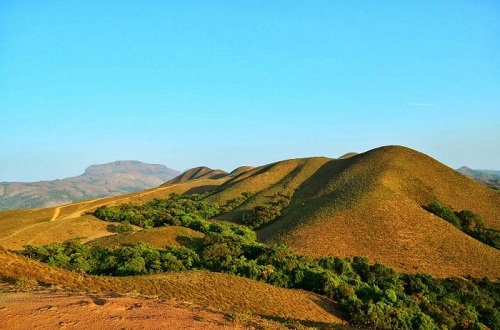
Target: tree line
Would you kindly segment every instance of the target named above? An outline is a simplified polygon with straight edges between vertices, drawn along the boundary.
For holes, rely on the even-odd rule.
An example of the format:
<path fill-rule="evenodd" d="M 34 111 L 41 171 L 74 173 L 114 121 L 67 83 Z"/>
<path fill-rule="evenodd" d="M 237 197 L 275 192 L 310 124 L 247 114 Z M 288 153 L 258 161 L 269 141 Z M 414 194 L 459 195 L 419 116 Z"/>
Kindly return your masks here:
<path fill-rule="evenodd" d="M 303 289 L 326 296 L 338 302 L 352 325 L 381 329 L 500 329 L 500 285 L 487 279 L 461 278 L 435 279 L 425 274 L 402 274 L 380 263 L 370 264 L 366 258 L 360 257 L 347 258 L 329 257 L 314 259 L 294 253 L 287 245 L 266 245 L 258 241 L 254 231 L 247 227 L 228 223 L 206 221 L 218 208 L 212 204 L 203 205 L 203 196 L 174 196 L 172 201 L 162 199 L 141 205 L 138 220 L 131 216 L 131 207 L 122 205 L 100 208 L 96 214 L 114 221 L 128 221 L 148 226 L 180 225 L 205 233 L 204 238 L 194 239 L 182 247 L 167 246 L 158 250 L 145 243 L 115 248 L 97 246 L 89 247 L 74 240 L 63 243 L 56 243 L 41 247 L 27 246 L 19 253 L 55 266 L 75 271 L 83 271 L 93 275 L 128 276 L 200 269 L 237 275 L 282 287 Z M 158 214 L 167 214 L 168 221 L 157 220 Z M 175 206 L 175 210 L 170 210 L 166 205 Z"/>

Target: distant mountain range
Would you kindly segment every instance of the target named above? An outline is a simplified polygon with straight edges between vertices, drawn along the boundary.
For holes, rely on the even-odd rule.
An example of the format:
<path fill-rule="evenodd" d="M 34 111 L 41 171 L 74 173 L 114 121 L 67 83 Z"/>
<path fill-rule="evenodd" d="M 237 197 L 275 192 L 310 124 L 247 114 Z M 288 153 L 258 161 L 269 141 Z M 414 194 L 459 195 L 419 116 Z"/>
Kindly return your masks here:
<path fill-rule="evenodd" d="M 159 164 L 150 164 L 137 161 L 116 161 L 109 163 L 89 166 L 82 175 L 63 179 L 27 183 L 23 182 L 0 182 L 0 210 L 23 209 L 58 206 L 83 200 L 103 197 L 114 196 L 170 184 L 181 183 L 189 180 L 200 179 L 218 179 L 229 174 L 220 170 L 213 170 L 206 167 L 197 167 L 182 173 Z M 462 166 L 457 171 L 492 189 L 500 189 L 500 170 L 484 170 L 472 169 L 466 166 Z M 247 170 L 251 167 L 243 167 L 235 170 L 228 175 L 234 175 L 243 170 Z M 348 153 L 338 159 L 345 159 L 356 156 L 358 153 Z"/>
<path fill-rule="evenodd" d="M 116 195 L 133 192 L 156 187 L 177 176 L 180 172 L 158 164 L 149 164 L 138 161 L 116 161 L 111 163 L 89 166 L 82 175 L 63 179 L 28 183 L 18 182 L 0 182 L 0 210 L 34 208 L 55 206 L 83 200 Z"/>
<path fill-rule="evenodd" d="M 484 170 L 472 169 L 466 166 L 463 166 L 457 169 L 458 172 L 467 176 L 491 188 L 496 189 L 500 189 L 500 170 Z"/>

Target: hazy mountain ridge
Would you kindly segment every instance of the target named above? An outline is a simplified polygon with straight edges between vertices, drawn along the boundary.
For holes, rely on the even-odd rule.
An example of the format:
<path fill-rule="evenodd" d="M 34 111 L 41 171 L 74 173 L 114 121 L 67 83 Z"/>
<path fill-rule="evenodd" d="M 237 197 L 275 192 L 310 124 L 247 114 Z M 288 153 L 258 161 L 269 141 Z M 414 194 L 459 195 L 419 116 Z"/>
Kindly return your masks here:
<path fill-rule="evenodd" d="M 458 172 L 467 176 L 491 188 L 496 189 L 500 189 L 500 170 L 492 170 L 472 169 L 466 166 L 463 166 L 457 169 Z"/>
<path fill-rule="evenodd" d="M 138 161 L 117 161 L 110 163 L 89 166 L 82 175 L 63 179 L 27 183 L 21 182 L 0 182 L 0 210 L 45 207 L 60 205 L 87 199 L 117 195 L 152 188 L 160 185 L 181 173 L 160 164 L 149 164 Z"/>

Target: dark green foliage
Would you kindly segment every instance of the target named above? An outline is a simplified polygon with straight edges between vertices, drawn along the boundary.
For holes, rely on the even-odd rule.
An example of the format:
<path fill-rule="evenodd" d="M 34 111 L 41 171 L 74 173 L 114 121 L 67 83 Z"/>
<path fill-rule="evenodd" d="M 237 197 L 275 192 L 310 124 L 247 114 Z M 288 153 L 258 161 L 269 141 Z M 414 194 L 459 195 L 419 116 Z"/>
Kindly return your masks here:
<path fill-rule="evenodd" d="M 121 204 L 117 206 L 105 206 L 97 208 L 94 212 L 94 215 L 101 220 L 117 222 L 127 222 L 131 224 L 145 228 L 159 227 L 165 225 L 180 225 L 184 222 L 194 219 L 209 219 L 220 213 L 219 205 L 202 202 L 202 199 L 207 196 L 195 194 L 191 195 L 185 195 L 171 194 L 169 198 L 165 200 L 159 199 L 154 199 L 144 204 Z"/>
<path fill-rule="evenodd" d="M 438 328 L 459 329 L 465 328 L 480 329 L 484 325 L 495 330 L 500 323 L 500 285 L 486 280 L 449 278 L 445 280 L 439 280 L 423 274 L 399 274 L 390 268 L 378 263 L 370 265 L 365 258 L 334 258 L 312 259 L 295 254 L 285 245 L 266 246 L 236 234 L 228 228 L 211 227 L 214 231 L 208 232 L 199 245 L 193 248 L 179 247 L 167 247 L 163 249 L 156 249 L 144 243 L 113 249 L 97 246 L 89 248 L 74 241 L 40 247 L 27 246 L 21 253 L 59 267 L 77 271 L 82 270 L 90 274 L 121 275 L 136 275 L 193 269 L 204 269 L 243 276 L 283 287 L 298 288 L 325 295 L 339 302 L 351 323 L 358 326 L 382 329 L 434 329 Z"/>
<path fill-rule="evenodd" d="M 131 232 L 133 231 L 133 226 L 128 222 L 126 221 L 122 223 L 115 227 L 115 231 L 118 233 L 122 233 Z"/>
<path fill-rule="evenodd" d="M 454 225 L 456 227 L 472 237 L 484 243 L 497 249 L 500 249 L 500 231 L 495 229 L 486 228 L 483 219 L 478 215 L 469 210 L 463 210 L 455 213 L 451 208 L 444 206 L 436 201 L 423 207 L 428 211 L 438 216 Z"/>
<path fill-rule="evenodd" d="M 232 199 L 228 201 L 222 206 L 220 208 L 220 213 L 223 214 L 229 212 L 243 204 L 247 199 L 251 197 L 251 193 L 249 192 L 243 192 L 239 197 Z"/>
<path fill-rule="evenodd" d="M 460 220 L 455 214 L 452 209 L 442 205 L 437 201 L 436 201 L 426 206 L 423 207 L 428 211 L 449 222 L 459 229 L 462 229 L 461 221 Z"/>
<path fill-rule="evenodd" d="M 283 209 L 289 205 L 291 197 L 283 194 L 279 194 L 274 196 L 273 196 L 271 201 L 265 204 L 259 205 L 253 208 L 252 212 L 243 214 L 242 223 L 254 229 L 260 228 L 272 222 L 281 216 Z"/>

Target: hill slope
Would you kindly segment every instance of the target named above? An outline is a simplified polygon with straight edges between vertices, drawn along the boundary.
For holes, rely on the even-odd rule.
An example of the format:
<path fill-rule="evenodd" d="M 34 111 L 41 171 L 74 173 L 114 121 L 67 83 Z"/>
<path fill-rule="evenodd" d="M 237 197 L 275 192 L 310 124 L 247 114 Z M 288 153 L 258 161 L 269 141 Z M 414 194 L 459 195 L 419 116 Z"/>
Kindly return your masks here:
<path fill-rule="evenodd" d="M 226 179 L 200 179 L 198 180 L 163 186 L 129 194 L 84 201 L 60 206 L 40 209 L 14 210 L 0 212 L 0 246 L 10 249 L 20 249 L 26 244 L 39 245 L 48 244 L 52 242 L 61 242 L 78 236 L 84 242 L 103 236 L 113 235 L 115 224 L 102 221 L 87 213 L 94 210 L 98 207 L 106 205 L 114 205 L 122 203 L 144 203 L 155 198 L 168 198 L 171 193 L 183 194 L 188 193 L 202 193 L 222 184 Z"/>
<path fill-rule="evenodd" d="M 53 285 L 92 292 L 123 294 L 140 292 L 144 296 L 154 296 L 165 301 L 173 300 L 184 301 L 188 306 L 193 303 L 205 308 L 225 313 L 248 313 L 262 316 L 267 318 L 299 320 L 322 323 L 346 323 L 340 317 L 332 301 L 318 295 L 305 291 L 279 288 L 260 282 L 240 277 L 225 274 L 202 271 L 189 271 L 156 275 L 117 277 L 95 276 L 80 276 L 75 272 L 71 272 L 46 265 L 34 260 L 10 253 L 0 247 L 0 281 L 32 283 L 39 283 L 45 286 Z"/>
<path fill-rule="evenodd" d="M 180 173 L 163 165 L 148 164 L 137 161 L 117 161 L 112 163 L 91 166 L 86 169 L 85 173 L 79 176 L 59 180 L 35 182 L 34 183 L 6 182 L 0 183 L 0 210 L 56 206 L 81 200 L 123 194 L 155 187 L 176 176 Z"/>
<path fill-rule="evenodd" d="M 225 177 L 228 173 L 224 171 L 220 170 L 214 170 L 204 166 L 200 167 L 193 168 L 184 172 L 178 176 L 168 181 L 164 185 L 180 183 L 185 182 L 190 180 L 203 179 L 217 179 Z"/>
<path fill-rule="evenodd" d="M 478 277 L 500 278 L 500 252 L 468 236 L 444 220 L 426 211 L 421 207 L 437 200 L 455 210 L 470 210 L 482 216 L 487 227 L 500 229 L 500 192 L 486 187 L 461 174 L 426 155 L 404 147 L 387 146 L 342 159 L 318 157 L 287 160 L 254 168 L 246 167 L 217 179 L 206 178 L 207 171 L 192 179 L 188 178 L 156 188 L 131 194 L 78 203 L 50 209 L 0 212 L 0 224 L 4 229 L 0 234 L 0 245 L 11 248 L 19 248 L 26 244 L 47 244 L 56 238 L 60 241 L 78 236 L 87 236 L 84 241 L 111 234 L 95 217 L 81 215 L 102 205 L 124 203 L 141 203 L 156 198 L 166 198 L 172 193 L 196 193 L 212 191 L 205 201 L 222 205 L 245 194 L 247 198 L 229 213 L 219 215 L 217 219 L 241 222 L 243 213 L 251 213 L 254 207 L 268 203 L 277 195 L 291 196 L 290 204 L 276 221 L 258 231 L 259 238 L 267 242 L 284 242 L 300 253 L 315 257 L 324 256 L 366 256 L 373 262 L 378 261 L 405 272 L 425 272 L 440 277 L 469 274 Z M 78 224 L 74 231 L 70 227 Z"/>
<path fill-rule="evenodd" d="M 479 277 L 486 276 L 500 278 L 500 252 L 470 237 L 443 220 L 425 211 L 422 206 L 438 200 L 456 210 L 470 209 L 484 218 L 488 227 L 500 229 L 500 193 L 479 184 L 425 155 L 405 147 L 383 147 L 343 160 L 332 160 L 324 164 L 305 182 L 301 185 L 294 196 L 290 207 L 283 218 L 260 231 L 261 238 L 270 241 L 285 242 L 301 253 L 316 257 L 329 255 L 348 256 L 362 255 L 406 272 L 425 272 L 440 276 L 472 274 Z"/>

